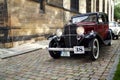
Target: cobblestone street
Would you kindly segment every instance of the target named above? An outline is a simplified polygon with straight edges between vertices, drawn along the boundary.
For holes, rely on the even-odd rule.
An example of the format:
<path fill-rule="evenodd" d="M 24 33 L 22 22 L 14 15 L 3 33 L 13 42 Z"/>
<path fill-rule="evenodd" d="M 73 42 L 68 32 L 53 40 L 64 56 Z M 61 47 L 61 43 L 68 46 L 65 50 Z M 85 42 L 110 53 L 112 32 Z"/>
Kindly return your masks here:
<path fill-rule="evenodd" d="M 71 57 L 62 57 L 59 59 L 55 60 L 50 57 L 48 51 L 44 49 L 42 50 L 38 50 L 28 53 L 22 55 L 16 56 L 9 58 L 4 59 L 0 59 L 0 80 L 99 80 L 97 79 L 102 80 L 108 79 L 107 78 L 113 65 L 118 54 L 117 54 L 119 46 L 119 40 L 114 40 L 112 46 L 108 46 L 102 47 L 100 51 L 100 55 L 99 59 L 93 62 L 94 61 L 89 60 L 86 56 L 82 55 Z"/>

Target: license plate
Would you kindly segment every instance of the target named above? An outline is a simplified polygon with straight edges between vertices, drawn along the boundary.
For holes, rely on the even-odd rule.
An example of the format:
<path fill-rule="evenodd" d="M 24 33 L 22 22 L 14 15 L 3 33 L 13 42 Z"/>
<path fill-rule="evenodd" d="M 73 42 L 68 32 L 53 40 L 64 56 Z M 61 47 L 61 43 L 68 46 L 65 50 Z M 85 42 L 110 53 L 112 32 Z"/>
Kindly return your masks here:
<path fill-rule="evenodd" d="M 70 52 L 68 51 L 62 51 L 61 54 L 61 56 L 66 57 L 70 57 Z"/>
<path fill-rule="evenodd" d="M 74 46 L 74 53 L 77 54 L 84 54 L 85 52 L 84 46 Z"/>

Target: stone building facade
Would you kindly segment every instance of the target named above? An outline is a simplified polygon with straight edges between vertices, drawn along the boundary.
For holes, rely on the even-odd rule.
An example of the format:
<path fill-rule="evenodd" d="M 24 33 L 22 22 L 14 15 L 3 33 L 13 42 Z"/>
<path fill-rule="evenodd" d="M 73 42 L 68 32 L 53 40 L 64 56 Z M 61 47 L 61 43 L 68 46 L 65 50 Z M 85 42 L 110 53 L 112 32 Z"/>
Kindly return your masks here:
<path fill-rule="evenodd" d="M 7 47 L 5 48 L 17 46 L 26 43 L 30 43 L 45 39 L 51 34 L 54 34 L 57 28 L 63 28 L 64 24 L 68 22 L 69 21 L 71 16 L 78 14 L 80 14 L 90 12 L 104 12 L 108 14 L 109 15 L 109 19 L 112 20 L 112 18 L 113 18 L 111 14 L 113 14 L 112 10 L 113 10 L 111 3 L 114 2 L 111 0 L 0 0 L 0 47 Z"/>

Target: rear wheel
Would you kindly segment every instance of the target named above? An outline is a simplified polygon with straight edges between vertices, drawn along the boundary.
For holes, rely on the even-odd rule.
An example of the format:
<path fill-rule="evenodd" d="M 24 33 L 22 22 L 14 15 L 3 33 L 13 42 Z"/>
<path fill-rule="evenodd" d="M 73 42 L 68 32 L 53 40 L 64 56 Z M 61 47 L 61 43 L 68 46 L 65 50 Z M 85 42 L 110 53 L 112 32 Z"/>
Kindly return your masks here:
<path fill-rule="evenodd" d="M 116 35 L 116 39 L 119 39 L 119 37 L 120 36 Z"/>
<path fill-rule="evenodd" d="M 92 41 L 90 43 L 91 50 L 90 53 L 90 57 L 93 61 L 94 60 L 98 59 L 99 55 L 99 42 L 97 38 L 96 38 L 92 39 Z"/>
<path fill-rule="evenodd" d="M 115 37 L 115 36 L 113 32 L 111 32 L 112 34 L 112 38 L 114 41 Z"/>
<path fill-rule="evenodd" d="M 60 58 L 61 54 L 61 51 L 49 51 L 50 56 L 54 58 L 55 59 L 56 59 Z M 55 41 L 51 41 L 49 45 L 50 48 L 55 48 L 59 47 L 58 42 Z"/>
<path fill-rule="evenodd" d="M 107 36 L 107 40 L 109 41 L 107 45 L 107 46 L 111 46 L 112 44 L 112 39 L 114 39 L 114 33 L 113 35 L 112 31 L 109 31 L 108 35 Z"/>

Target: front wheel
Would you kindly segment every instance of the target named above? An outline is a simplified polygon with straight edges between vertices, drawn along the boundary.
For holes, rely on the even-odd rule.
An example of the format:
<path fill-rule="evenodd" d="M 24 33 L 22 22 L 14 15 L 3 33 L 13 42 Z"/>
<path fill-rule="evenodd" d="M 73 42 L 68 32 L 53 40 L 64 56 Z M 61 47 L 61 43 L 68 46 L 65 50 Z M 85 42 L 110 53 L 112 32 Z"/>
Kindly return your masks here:
<path fill-rule="evenodd" d="M 116 37 L 117 41 L 119 38 L 119 36 L 117 34 Z"/>
<path fill-rule="evenodd" d="M 55 59 L 56 59 L 60 58 L 61 54 L 61 51 L 49 51 L 50 56 L 54 58 Z M 53 41 L 50 42 L 49 47 L 51 48 L 55 48 L 59 47 L 58 42 L 57 42 L 53 40 Z"/>
<path fill-rule="evenodd" d="M 91 41 L 89 46 L 91 47 L 90 56 L 90 57 L 93 61 L 97 59 L 98 59 L 99 55 L 99 42 L 97 38 L 93 38 L 95 39 L 91 39 L 93 40 Z"/>

